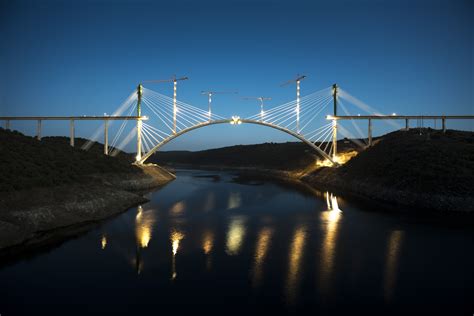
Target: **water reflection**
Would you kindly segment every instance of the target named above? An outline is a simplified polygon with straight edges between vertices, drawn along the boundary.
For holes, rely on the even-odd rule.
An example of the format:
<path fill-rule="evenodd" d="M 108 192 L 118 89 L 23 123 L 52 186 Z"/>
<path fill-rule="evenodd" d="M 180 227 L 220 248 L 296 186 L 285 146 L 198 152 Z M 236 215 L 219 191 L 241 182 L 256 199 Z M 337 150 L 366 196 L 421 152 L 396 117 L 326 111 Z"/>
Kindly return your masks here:
<path fill-rule="evenodd" d="M 322 293 L 327 293 L 329 290 L 329 284 L 334 266 L 335 248 L 336 248 L 338 229 L 342 212 L 339 208 L 336 195 L 326 193 L 326 198 L 328 209 L 327 211 L 321 212 L 320 216 L 324 238 L 322 240 L 322 247 L 320 265 L 320 288 Z"/>
<path fill-rule="evenodd" d="M 306 239 L 306 231 L 304 227 L 298 227 L 295 232 L 291 243 L 289 257 L 289 264 L 286 289 L 287 291 L 287 300 L 289 304 L 294 303 L 297 295 L 297 287 L 299 283 L 301 277 L 300 268 L 302 259 L 304 252 L 304 247 Z"/>
<path fill-rule="evenodd" d="M 184 201 L 178 201 L 180 202 L 176 202 L 169 210 L 170 214 L 175 215 L 182 215 L 186 207 L 186 205 Z"/>
<path fill-rule="evenodd" d="M 265 227 L 259 231 L 254 258 L 253 279 L 253 283 L 252 281 L 254 287 L 258 287 L 260 285 L 263 273 L 263 264 L 269 248 L 273 231 L 271 228 Z"/>
<path fill-rule="evenodd" d="M 148 247 L 148 245 L 151 239 L 152 235 L 153 226 L 156 220 L 155 216 L 155 212 L 152 210 L 144 211 L 142 206 L 138 206 L 136 215 L 135 220 L 135 228 L 137 244 L 140 248 L 144 248 Z"/>
<path fill-rule="evenodd" d="M 211 257 L 210 255 L 213 248 L 214 237 L 212 232 L 210 231 L 206 231 L 204 234 L 203 240 L 202 243 L 202 248 L 206 257 L 206 268 L 209 270 L 211 267 Z"/>
<path fill-rule="evenodd" d="M 207 195 L 203 210 L 206 212 L 208 212 L 215 208 L 215 195 L 213 191 L 210 191 Z"/>
<path fill-rule="evenodd" d="M 233 217 L 230 223 L 226 241 L 226 253 L 229 255 L 237 255 L 239 252 L 242 245 L 245 234 L 245 221 L 243 217 Z"/>
<path fill-rule="evenodd" d="M 241 198 L 241 193 L 239 192 L 231 192 L 229 196 L 227 209 L 232 209 L 240 207 L 242 201 Z"/>
<path fill-rule="evenodd" d="M 101 248 L 104 249 L 106 248 L 107 243 L 107 239 L 105 235 L 103 235 L 101 241 Z"/>
<path fill-rule="evenodd" d="M 176 267 L 176 255 L 178 251 L 180 242 L 185 236 L 181 231 L 175 229 L 170 233 L 170 238 L 172 246 L 172 280 L 175 280 L 177 276 Z"/>
<path fill-rule="evenodd" d="M 400 250 L 403 239 L 403 231 L 396 230 L 391 232 L 388 242 L 386 256 L 386 261 L 384 279 L 384 296 L 387 301 L 391 301 L 395 290 L 396 280 Z"/>

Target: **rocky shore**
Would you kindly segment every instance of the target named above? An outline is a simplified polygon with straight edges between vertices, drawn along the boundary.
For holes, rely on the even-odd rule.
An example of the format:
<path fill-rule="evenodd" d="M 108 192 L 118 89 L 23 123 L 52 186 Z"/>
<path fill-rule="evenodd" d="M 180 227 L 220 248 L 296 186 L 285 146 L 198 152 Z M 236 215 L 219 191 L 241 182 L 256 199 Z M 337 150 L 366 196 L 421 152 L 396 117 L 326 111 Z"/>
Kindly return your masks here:
<path fill-rule="evenodd" d="M 173 174 L 155 165 L 145 165 L 141 167 L 141 172 L 131 173 L 101 174 L 93 174 L 81 179 L 80 183 L 62 185 L 46 188 L 35 188 L 10 192 L 0 192 L 0 249 L 6 248 L 17 245 L 29 245 L 45 242 L 45 239 L 54 239 L 57 234 L 64 234 L 64 228 L 75 226 L 101 220 L 120 213 L 138 204 L 147 202 L 142 193 L 166 184 L 175 178 Z"/>
<path fill-rule="evenodd" d="M 415 192 L 408 190 L 396 189 L 386 186 L 381 186 L 375 181 L 360 180 L 343 177 L 337 169 L 325 168 L 304 176 L 300 180 L 315 188 L 320 189 L 329 190 L 335 193 L 346 194 L 359 198 L 380 202 L 395 207 L 402 212 L 406 208 L 410 210 L 445 212 L 453 212 L 470 213 L 474 212 L 474 198 L 471 196 L 457 196 L 427 192 Z"/>

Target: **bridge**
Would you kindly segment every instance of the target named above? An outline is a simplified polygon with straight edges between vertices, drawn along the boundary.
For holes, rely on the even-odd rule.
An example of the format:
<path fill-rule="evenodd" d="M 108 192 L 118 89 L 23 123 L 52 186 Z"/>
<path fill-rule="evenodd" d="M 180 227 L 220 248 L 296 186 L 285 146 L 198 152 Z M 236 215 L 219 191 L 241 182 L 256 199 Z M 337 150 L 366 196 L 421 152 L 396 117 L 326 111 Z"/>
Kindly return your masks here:
<path fill-rule="evenodd" d="M 405 120 L 405 129 L 409 130 L 409 120 L 441 120 L 442 130 L 446 132 L 446 120 L 459 119 L 474 119 L 474 115 L 459 115 L 455 116 L 437 115 L 422 116 L 386 115 L 382 114 L 335 85 L 300 98 L 300 82 L 305 76 L 296 79 L 296 99 L 292 101 L 267 109 L 263 107 L 263 97 L 258 98 L 261 102 L 260 111 L 248 117 L 233 116 L 229 118 L 218 115 L 212 112 L 210 95 L 207 111 L 177 100 L 177 79 L 173 79 L 173 99 L 164 95 L 146 88 L 141 83 L 111 116 L 44 116 L 0 117 L 5 123 L 6 129 L 10 129 L 11 120 L 37 120 L 36 137 L 41 140 L 42 121 L 55 120 L 66 120 L 70 122 L 70 145 L 74 147 L 75 129 L 75 121 L 100 120 L 105 123 L 92 137 L 92 141 L 84 145 L 82 149 L 87 149 L 100 133 L 104 134 L 104 155 L 115 154 L 135 137 L 137 152 L 134 164 L 142 164 L 164 145 L 185 134 L 197 129 L 212 125 L 223 124 L 239 125 L 244 124 L 254 124 L 275 129 L 290 135 L 304 143 L 322 158 L 334 166 L 338 166 L 337 143 L 338 129 L 346 136 L 353 136 L 337 122 L 350 119 L 358 133 L 362 134 L 359 128 L 354 124 L 354 120 L 368 120 L 367 146 L 372 146 L 372 120 Z M 353 103 L 370 115 L 351 115 L 343 102 Z M 122 121 L 117 133 L 109 143 L 109 125 L 114 121 Z M 136 125 L 119 143 L 128 121 L 136 121 Z M 322 112 L 330 110 L 332 104 L 332 115 L 326 115 Z M 347 115 L 337 115 L 340 108 Z"/>

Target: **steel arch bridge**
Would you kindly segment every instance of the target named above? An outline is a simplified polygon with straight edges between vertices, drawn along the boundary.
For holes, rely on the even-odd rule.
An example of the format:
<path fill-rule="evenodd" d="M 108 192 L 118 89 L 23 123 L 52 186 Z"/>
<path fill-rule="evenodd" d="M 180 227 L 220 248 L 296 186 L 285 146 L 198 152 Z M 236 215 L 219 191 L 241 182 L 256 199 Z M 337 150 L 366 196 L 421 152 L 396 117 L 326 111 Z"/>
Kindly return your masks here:
<path fill-rule="evenodd" d="M 211 106 L 211 92 L 209 92 L 209 102 L 207 111 L 177 100 L 177 80 L 174 80 L 174 89 L 173 98 L 171 98 L 146 88 L 139 84 L 136 90 L 129 98 L 122 112 L 129 111 L 129 115 L 136 110 L 137 120 L 136 132 L 137 140 L 137 152 L 135 164 L 142 164 L 164 145 L 177 138 L 195 129 L 218 124 L 228 124 L 239 125 L 243 123 L 260 125 L 278 130 L 292 136 L 306 144 L 325 160 L 336 166 L 337 125 L 335 120 L 328 121 L 324 119 L 324 124 L 316 123 L 315 119 L 332 102 L 336 103 L 337 85 L 330 87 L 300 98 L 299 80 L 296 81 L 297 87 L 297 99 L 270 109 L 263 109 L 263 100 L 270 99 L 261 97 L 255 99 L 260 100 L 260 112 L 248 117 L 243 118 L 236 116 L 228 118 L 212 113 Z M 149 116 L 142 116 L 145 109 L 157 123 L 149 124 L 151 120 Z"/>
<path fill-rule="evenodd" d="M 5 128 L 9 130 L 11 121 L 28 120 L 37 121 L 36 139 L 41 140 L 42 122 L 52 120 L 70 121 L 70 146 L 74 147 L 75 139 L 75 121 L 104 121 L 102 125 L 81 148 L 86 150 L 90 148 L 103 132 L 104 139 L 104 155 L 117 155 L 131 141 L 136 137 L 137 153 L 134 164 L 141 165 L 163 146 L 173 140 L 196 129 L 217 124 L 254 124 L 276 129 L 292 136 L 306 144 L 325 160 L 324 165 L 338 166 L 344 157 L 337 156 L 337 136 L 338 130 L 362 148 L 372 146 L 372 120 L 382 120 L 401 130 L 395 120 L 405 120 L 405 130 L 409 130 L 409 120 L 416 120 L 423 125 L 423 120 L 433 120 L 435 129 L 437 120 L 441 121 L 442 130 L 446 133 L 446 120 L 474 120 L 474 115 L 396 115 L 384 115 L 340 88 L 336 84 L 300 98 L 300 82 L 305 76 L 301 76 L 296 79 L 296 99 L 269 109 L 264 108 L 263 102 L 272 98 L 264 97 L 248 97 L 244 98 L 260 100 L 260 112 L 244 118 L 238 116 L 224 117 L 213 113 L 211 109 L 211 96 L 221 92 L 203 91 L 202 94 L 208 94 L 208 111 L 177 100 L 177 81 L 187 79 L 186 77 L 177 79 L 163 80 L 173 82 L 173 96 L 172 98 L 143 87 L 141 83 L 137 87 L 112 115 L 96 116 L 24 116 L 18 117 L 8 116 L 0 117 L 5 123 Z M 339 120 L 350 120 L 360 137 L 356 137 L 339 124 Z M 367 139 L 363 134 L 353 120 L 368 120 Z M 109 142 L 109 127 L 116 121 L 122 122 L 111 142 Z M 343 101 L 357 107 L 357 111 L 367 112 L 363 115 L 351 115 L 344 105 Z M 125 137 L 121 137 L 128 121 L 135 121 L 136 125 Z M 323 111 L 330 110 L 331 103 L 333 107 L 333 114 L 324 116 Z M 342 116 L 336 113 L 339 107 L 347 114 Z M 143 109 L 146 115 L 141 114 Z"/>
<path fill-rule="evenodd" d="M 221 124 L 239 124 L 244 123 L 261 125 L 282 131 L 298 139 L 313 149 L 324 158 L 328 160 L 332 163 L 335 163 L 329 155 L 319 147 L 314 144 L 306 139 L 301 135 L 283 127 L 269 123 L 261 121 L 249 119 L 241 119 L 236 117 L 229 119 L 220 119 L 201 123 L 191 126 L 171 135 L 163 140 L 152 148 L 144 155 L 140 158 L 142 159 L 136 161 L 136 163 L 141 164 L 143 163 L 164 145 L 178 137 L 193 130 L 204 127 L 212 125 Z"/>

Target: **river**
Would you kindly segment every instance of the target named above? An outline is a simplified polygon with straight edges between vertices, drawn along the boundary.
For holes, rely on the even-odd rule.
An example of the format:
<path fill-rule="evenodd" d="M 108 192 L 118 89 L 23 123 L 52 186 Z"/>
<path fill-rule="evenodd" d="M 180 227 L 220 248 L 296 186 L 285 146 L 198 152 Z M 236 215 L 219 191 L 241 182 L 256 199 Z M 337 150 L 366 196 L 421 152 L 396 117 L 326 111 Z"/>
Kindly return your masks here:
<path fill-rule="evenodd" d="M 382 206 L 367 206 L 323 192 L 271 181 L 242 179 L 229 172 L 178 170 L 176 180 L 162 188 L 147 195 L 151 202 L 131 209 L 55 246 L 46 248 L 26 257 L 8 261 L 0 267 L 0 315 L 85 314 L 135 314 L 149 310 L 155 314 L 187 311 L 206 314 L 227 314 L 257 311 L 274 312 L 315 311 L 329 314 L 358 310 L 380 312 L 423 311 L 432 313 L 465 312 L 469 315 L 473 313 L 474 283 L 473 271 L 474 263 L 472 225 L 445 219 L 429 220 L 424 217 L 384 211 Z"/>

